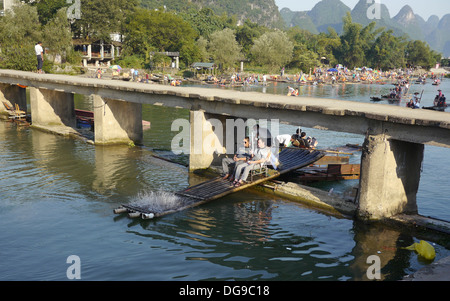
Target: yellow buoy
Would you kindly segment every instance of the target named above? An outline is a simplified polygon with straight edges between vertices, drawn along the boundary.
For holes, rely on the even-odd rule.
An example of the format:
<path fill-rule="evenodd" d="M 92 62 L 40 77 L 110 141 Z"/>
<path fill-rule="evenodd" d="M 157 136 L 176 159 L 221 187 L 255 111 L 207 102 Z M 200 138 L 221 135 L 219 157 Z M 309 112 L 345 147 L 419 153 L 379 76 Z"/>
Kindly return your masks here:
<path fill-rule="evenodd" d="M 405 249 L 412 250 L 416 251 L 419 255 L 428 260 L 433 260 L 435 257 L 435 251 L 434 247 L 429 244 L 428 242 L 422 240 L 418 243 L 415 243 L 410 246 L 405 248 Z"/>

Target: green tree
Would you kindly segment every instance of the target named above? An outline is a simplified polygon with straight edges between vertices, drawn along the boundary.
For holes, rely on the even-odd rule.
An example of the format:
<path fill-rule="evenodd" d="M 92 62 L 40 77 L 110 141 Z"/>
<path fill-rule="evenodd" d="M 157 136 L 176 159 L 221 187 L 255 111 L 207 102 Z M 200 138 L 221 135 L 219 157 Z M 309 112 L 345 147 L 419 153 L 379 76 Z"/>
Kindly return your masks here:
<path fill-rule="evenodd" d="M 294 44 L 290 40 L 288 36 L 285 32 L 281 31 L 276 31 L 272 32 L 268 32 L 264 34 L 259 38 L 255 42 L 251 49 L 252 56 L 257 63 L 268 66 L 273 71 L 283 66 L 291 61 L 293 56 Z"/>
<path fill-rule="evenodd" d="M 380 69 L 387 70 L 402 67 L 406 67 L 405 51 L 406 43 L 405 38 L 401 37 L 395 37 L 392 30 L 384 32 L 377 38 L 370 51 L 368 56 L 369 64 L 374 67 Z"/>
<path fill-rule="evenodd" d="M 110 41 L 110 34 L 115 33 L 123 33 L 125 21 L 138 7 L 138 0 L 110 0 L 106 1 L 102 0 L 81 0 L 81 19 L 76 19 L 71 26 L 75 37 L 88 40 L 99 40 Z"/>
<path fill-rule="evenodd" d="M 319 40 L 317 35 L 314 35 L 309 32 L 298 27 L 294 27 L 289 29 L 287 33 L 290 39 L 294 44 L 293 58 L 289 65 L 290 68 L 298 68 L 306 72 L 313 68 L 319 64 L 318 55 Z"/>
<path fill-rule="evenodd" d="M 415 41 L 411 41 L 407 43 L 406 49 L 406 53 L 407 65 L 415 67 L 420 66 L 427 69 L 431 68 L 435 63 L 440 61 L 441 55 L 432 50 L 427 43 L 422 41 L 417 40 Z"/>
<path fill-rule="evenodd" d="M 63 62 L 64 62 L 73 50 L 72 43 L 72 35 L 71 31 L 70 24 L 67 18 L 67 8 L 61 8 L 54 17 L 44 26 L 43 31 L 43 40 L 45 44 L 49 48 L 49 52 L 55 56 L 60 55 Z"/>
<path fill-rule="evenodd" d="M 344 23 L 343 28 L 343 33 L 341 36 L 341 46 L 336 49 L 334 53 L 339 62 L 350 68 L 360 67 L 368 63 L 367 57 L 371 48 L 377 37 L 385 28 L 376 28 L 376 23 L 372 22 L 364 27 L 360 24 L 352 22 L 351 14 L 348 12 L 346 16 L 343 19 Z"/>
<path fill-rule="evenodd" d="M 237 42 L 241 45 L 243 53 L 248 57 L 250 54 L 251 47 L 253 46 L 255 40 L 263 34 L 268 31 L 268 28 L 261 26 L 256 23 L 254 23 L 247 19 L 242 26 L 237 27 L 236 32 L 236 38 Z"/>
<path fill-rule="evenodd" d="M 350 68 L 363 66 L 365 62 L 365 56 L 363 43 L 364 43 L 361 37 L 361 32 L 363 27 L 361 24 L 353 23 L 352 18 L 350 13 L 347 13 L 347 15 L 344 19 L 343 33 L 341 36 L 341 46 L 339 49 L 335 49 L 335 56 L 338 58 L 339 62 L 345 65 Z"/>
<path fill-rule="evenodd" d="M 124 49 L 123 55 L 138 55 L 142 57 L 146 63 L 150 63 L 150 52 L 180 52 L 180 59 L 187 65 L 193 62 L 198 56 L 198 49 L 195 43 L 197 34 L 191 26 L 179 16 L 169 12 L 142 9 L 137 11 L 128 19 L 125 30 Z"/>
<path fill-rule="evenodd" d="M 307 49 L 307 47 L 303 44 L 298 44 L 294 47 L 294 51 L 293 56 L 294 58 L 289 65 L 290 68 L 298 68 L 303 71 L 307 73 L 310 69 L 314 69 L 319 63 L 318 57 L 317 53 Z"/>
<path fill-rule="evenodd" d="M 42 38 L 41 27 L 38 17 L 37 8 L 29 5 L 22 5 L 18 6 L 14 6 L 12 10 L 6 12 L 4 16 L 0 18 L 0 47 L 1 51 L 0 56 L 0 68 L 11 69 L 29 71 L 36 70 L 36 56 L 34 50 L 35 44 Z"/>
<path fill-rule="evenodd" d="M 42 25 L 45 25 L 57 15 L 57 12 L 62 8 L 67 7 L 71 4 L 68 4 L 66 0 L 40 0 L 30 3 L 36 5 L 39 17 L 39 19 Z"/>
<path fill-rule="evenodd" d="M 334 54 L 334 50 L 341 48 L 341 40 L 334 28 L 328 27 L 328 33 L 321 33 L 317 35 L 317 54 L 322 58 L 326 58 L 329 62 L 332 67 L 340 62 L 335 58 Z"/>
<path fill-rule="evenodd" d="M 198 57 L 200 61 L 205 62 L 209 62 L 210 58 L 210 54 L 209 54 L 207 49 L 208 45 L 208 40 L 205 38 L 201 36 L 196 42 L 198 50 Z"/>
<path fill-rule="evenodd" d="M 211 8 L 206 7 L 199 10 L 191 9 L 185 13 L 180 14 L 181 17 L 190 24 L 193 29 L 197 31 L 198 35 L 208 39 L 213 32 L 221 30 L 227 27 L 227 18 L 225 15 L 221 17 L 216 15 Z"/>
<path fill-rule="evenodd" d="M 232 29 L 226 28 L 226 29 L 212 33 L 210 39 L 208 46 L 208 51 L 211 55 L 216 65 L 222 65 L 222 68 L 225 69 L 233 68 L 238 61 L 243 58 L 241 51 L 241 46 L 237 43 L 235 33 Z"/>

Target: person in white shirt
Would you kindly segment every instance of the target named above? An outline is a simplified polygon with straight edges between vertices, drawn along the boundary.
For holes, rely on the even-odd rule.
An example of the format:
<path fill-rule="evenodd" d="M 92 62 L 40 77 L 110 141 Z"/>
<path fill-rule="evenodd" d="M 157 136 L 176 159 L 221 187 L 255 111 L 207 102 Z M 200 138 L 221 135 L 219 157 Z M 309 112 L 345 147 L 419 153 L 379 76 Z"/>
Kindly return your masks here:
<path fill-rule="evenodd" d="M 420 107 L 419 103 L 420 105 L 420 99 L 418 95 L 420 94 L 417 92 L 415 92 L 413 98 L 414 106 L 415 108 L 419 108 Z"/>
<path fill-rule="evenodd" d="M 35 51 L 37 58 L 37 71 L 38 73 L 42 73 L 43 61 L 43 53 L 42 42 L 39 41 L 35 46 Z"/>
<path fill-rule="evenodd" d="M 264 140 L 260 138 L 258 141 L 258 147 L 256 152 L 253 158 L 245 163 L 239 165 L 235 167 L 234 176 L 235 182 L 234 180 L 233 184 L 236 188 L 244 184 L 251 170 L 259 168 L 261 164 L 268 162 L 270 160 L 271 154 L 270 148 L 265 145 Z"/>
<path fill-rule="evenodd" d="M 284 135 L 279 135 L 275 138 L 278 143 L 275 146 L 281 147 L 279 148 L 290 147 L 291 145 L 291 139 L 292 135 L 288 134 L 282 134 Z"/>

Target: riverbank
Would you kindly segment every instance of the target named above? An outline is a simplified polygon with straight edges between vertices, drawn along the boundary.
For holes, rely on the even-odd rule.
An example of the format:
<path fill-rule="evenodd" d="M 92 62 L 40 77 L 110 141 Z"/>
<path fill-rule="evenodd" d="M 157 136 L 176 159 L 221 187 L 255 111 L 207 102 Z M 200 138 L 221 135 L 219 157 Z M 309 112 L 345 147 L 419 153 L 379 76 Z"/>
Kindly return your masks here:
<path fill-rule="evenodd" d="M 190 83 L 200 83 L 212 85 L 246 85 L 280 83 L 285 83 L 306 85 L 335 84 L 391 84 L 424 76 L 428 77 L 433 75 L 438 76 L 450 73 L 443 68 L 426 70 L 424 69 L 417 69 L 406 72 L 401 72 L 391 71 L 381 72 L 374 70 L 348 70 L 340 69 L 335 72 L 329 72 L 323 71 L 316 74 L 307 73 L 265 74 L 249 71 L 215 74 L 198 74 L 195 76 L 181 76 L 181 74 L 186 74 L 189 70 L 182 71 L 176 70 L 169 70 L 166 72 L 154 72 L 142 69 L 137 70 L 138 74 L 134 77 L 131 73 L 135 70 L 131 68 L 124 68 L 119 71 L 108 67 L 84 67 L 84 73 L 80 77 L 111 79 L 149 83 L 171 84 L 173 81 L 179 84 L 183 82 Z"/>

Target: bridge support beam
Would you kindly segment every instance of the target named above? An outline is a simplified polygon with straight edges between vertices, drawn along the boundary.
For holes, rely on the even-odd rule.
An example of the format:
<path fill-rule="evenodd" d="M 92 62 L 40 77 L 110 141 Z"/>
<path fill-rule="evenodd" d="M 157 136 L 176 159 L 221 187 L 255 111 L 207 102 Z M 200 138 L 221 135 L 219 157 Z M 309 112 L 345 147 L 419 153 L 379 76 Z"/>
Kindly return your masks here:
<path fill-rule="evenodd" d="M 6 102 L 9 106 L 14 107 L 14 104 L 17 104 L 22 111 L 27 111 L 26 89 L 16 85 L 12 85 L 8 84 L 0 83 L 0 99 L 2 102 Z M 0 112 L 6 111 L 6 107 L 0 102 Z"/>
<path fill-rule="evenodd" d="M 97 95 L 90 95 L 93 97 L 94 111 L 95 144 L 131 144 L 129 143 L 141 144 L 143 139 L 142 112 L 142 104 L 123 101 L 106 98 L 103 98 Z"/>
<path fill-rule="evenodd" d="M 383 135 L 367 136 L 362 151 L 359 197 L 359 217 L 366 220 L 379 220 L 403 213 L 406 214 L 417 214 L 417 209 L 416 196 L 419 186 L 420 176 L 424 153 L 424 145 L 396 140 L 390 139 Z"/>
<path fill-rule="evenodd" d="M 190 111 L 190 140 L 189 163 L 189 170 L 194 171 L 198 169 L 204 169 L 209 168 L 214 161 L 220 159 L 219 156 L 226 153 L 226 117 L 222 115 L 208 114 L 200 110 Z"/>
<path fill-rule="evenodd" d="M 32 122 L 33 126 L 61 126 L 76 127 L 76 118 L 74 108 L 74 95 L 72 94 L 53 90 L 41 89 L 30 87 L 30 103 L 32 118 Z"/>

